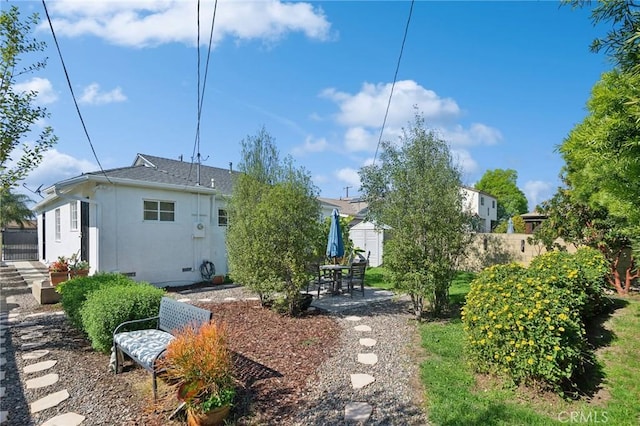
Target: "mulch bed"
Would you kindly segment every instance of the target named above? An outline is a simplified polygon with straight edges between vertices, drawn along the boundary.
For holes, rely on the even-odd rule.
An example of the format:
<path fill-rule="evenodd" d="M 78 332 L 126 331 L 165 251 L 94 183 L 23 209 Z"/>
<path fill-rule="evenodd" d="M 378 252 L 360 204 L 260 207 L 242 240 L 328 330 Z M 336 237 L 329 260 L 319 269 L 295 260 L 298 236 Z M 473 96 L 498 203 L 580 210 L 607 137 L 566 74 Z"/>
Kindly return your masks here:
<path fill-rule="evenodd" d="M 319 311 L 306 312 L 303 316 L 295 318 L 283 316 L 261 307 L 259 301 L 243 301 L 219 303 L 199 303 L 198 306 L 211 310 L 215 320 L 224 321 L 228 330 L 231 348 L 234 352 L 235 375 L 241 383 L 229 421 L 239 425 L 257 424 L 284 424 L 304 397 L 307 383 L 315 377 L 317 367 L 329 357 L 338 340 L 341 329 L 337 322 L 328 315 Z M 161 389 L 161 396 L 156 404 L 151 404 L 147 412 L 142 414 L 141 425 L 162 425 L 179 424 L 179 421 L 167 421 L 168 417 L 178 405 L 174 389 L 164 385 Z"/>

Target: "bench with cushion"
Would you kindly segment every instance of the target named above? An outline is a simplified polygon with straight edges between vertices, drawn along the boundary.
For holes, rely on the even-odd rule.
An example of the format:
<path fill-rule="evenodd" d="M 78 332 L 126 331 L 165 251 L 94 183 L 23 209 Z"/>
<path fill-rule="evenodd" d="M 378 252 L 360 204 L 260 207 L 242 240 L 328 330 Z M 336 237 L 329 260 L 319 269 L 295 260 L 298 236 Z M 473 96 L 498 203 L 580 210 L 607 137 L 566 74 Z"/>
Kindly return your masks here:
<path fill-rule="evenodd" d="M 173 339 L 175 334 L 186 326 L 198 327 L 212 320 L 212 312 L 167 297 L 163 297 L 160 304 L 159 315 L 154 317 L 124 322 L 113 331 L 113 339 L 115 359 L 115 374 L 121 373 L 123 353 L 128 355 L 131 359 L 152 373 L 153 379 L 153 387 L 154 401 L 157 396 L 157 375 L 156 362 L 164 353 L 169 343 Z M 155 322 L 155 328 L 131 331 L 125 331 L 129 326 L 144 322 Z"/>

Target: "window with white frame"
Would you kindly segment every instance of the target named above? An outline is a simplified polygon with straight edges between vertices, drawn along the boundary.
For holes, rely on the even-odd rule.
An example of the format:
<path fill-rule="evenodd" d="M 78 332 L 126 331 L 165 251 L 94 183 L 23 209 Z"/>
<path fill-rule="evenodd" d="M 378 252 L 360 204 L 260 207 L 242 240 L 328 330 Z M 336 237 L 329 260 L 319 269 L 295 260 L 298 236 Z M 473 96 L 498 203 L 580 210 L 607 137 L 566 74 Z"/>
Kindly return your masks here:
<path fill-rule="evenodd" d="M 145 221 L 160 221 L 171 222 L 175 221 L 175 202 L 152 200 L 143 200 L 143 217 Z"/>
<path fill-rule="evenodd" d="M 492 208 L 495 208 L 495 200 L 492 200 Z"/>
<path fill-rule="evenodd" d="M 227 226 L 228 224 L 228 218 L 227 211 L 223 209 L 218 209 L 218 226 Z"/>
<path fill-rule="evenodd" d="M 482 195 L 480 198 L 481 205 L 484 206 L 484 198 Z"/>
<path fill-rule="evenodd" d="M 70 228 L 73 232 L 78 230 L 78 201 L 74 201 L 70 203 Z"/>
<path fill-rule="evenodd" d="M 55 240 L 60 242 L 61 238 L 61 213 L 59 208 L 54 211 L 54 220 Z"/>

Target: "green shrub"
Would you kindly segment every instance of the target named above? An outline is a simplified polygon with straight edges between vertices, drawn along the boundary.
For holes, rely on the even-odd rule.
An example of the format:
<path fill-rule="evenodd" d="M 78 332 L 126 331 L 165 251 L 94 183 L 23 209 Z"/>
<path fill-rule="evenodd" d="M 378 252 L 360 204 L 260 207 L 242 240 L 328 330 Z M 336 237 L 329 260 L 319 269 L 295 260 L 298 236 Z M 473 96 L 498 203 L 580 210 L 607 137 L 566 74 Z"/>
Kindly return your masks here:
<path fill-rule="evenodd" d="M 107 352 L 111 349 L 114 329 L 123 322 L 136 319 L 140 319 L 158 315 L 160 301 L 165 292 L 147 283 L 135 283 L 135 285 L 128 285 L 106 286 L 90 293 L 81 310 L 82 324 L 91 341 L 92 347 L 98 351 Z M 138 328 L 149 328 L 150 324 L 140 323 Z"/>
<path fill-rule="evenodd" d="M 137 284 L 133 280 L 121 274 L 113 273 L 104 273 L 86 277 L 82 277 L 71 279 L 60 284 L 56 287 L 56 291 L 61 294 L 61 304 L 69 319 L 73 325 L 82 330 L 82 320 L 80 311 L 89 294 L 94 291 L 106 286 L 120 286 Z"/>
<path fill-rule="evenodd" d="M 515 264 L 491 266 L 480 273 L 472 283 L 462 313 L 470 363 L 476 367 L 478 371 L 504 374 L 512 378 L 515 383 L 545 383 L 558 391 L 581 366 L 586 348 L 583 336 L 585 332 L 578 310 L 574 308 L 572 289 L 553 285 L 554 280 L 537 271 L 532 271 Z"/>

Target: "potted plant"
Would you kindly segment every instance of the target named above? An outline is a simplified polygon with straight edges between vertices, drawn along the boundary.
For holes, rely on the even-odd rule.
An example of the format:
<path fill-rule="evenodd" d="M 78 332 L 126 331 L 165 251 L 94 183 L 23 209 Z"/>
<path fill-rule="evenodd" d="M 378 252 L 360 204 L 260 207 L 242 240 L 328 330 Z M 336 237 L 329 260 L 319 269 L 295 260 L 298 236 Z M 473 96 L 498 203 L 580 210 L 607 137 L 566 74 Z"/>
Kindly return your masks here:
<path fill-rule="evenodd" d="M 69 260 L 69 272 L 70 278 L 81 277 L 85 277 L 89 275 L 90 266 L 88 262 L 84 260 L 80 260 L 80 259 L 76 253 L 74 253 Z"/>
<path fill-rule="evenodd" d="M 49 265 L 49 270 L 50 282 L 52 286 L 56 286 L 62 282 L 69 280 L 69 263 L 67 258 L 63 256 L 59 256 L 57 260 Z"/>
<path fill-rule="evenodd" d="M 222 425 L 230 410 L 235 394 L 235 381 L 232 375 L 232 362 L 231 353 L 228 348 L 226 327 L 222 323 L 210 322 L 197 329 L 189 326 L 177 334 L 167 347 L 164 358 L 161 362 L 167 378 L 178 385 L 178 398 L 186 404 L 187 419 L 189 426 L 208 425 Z"/>

